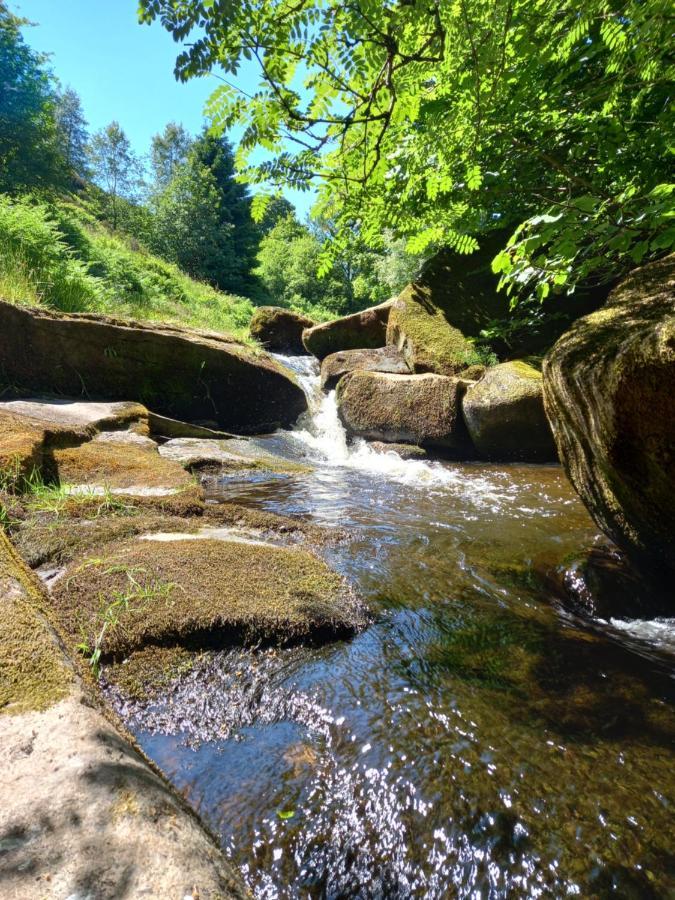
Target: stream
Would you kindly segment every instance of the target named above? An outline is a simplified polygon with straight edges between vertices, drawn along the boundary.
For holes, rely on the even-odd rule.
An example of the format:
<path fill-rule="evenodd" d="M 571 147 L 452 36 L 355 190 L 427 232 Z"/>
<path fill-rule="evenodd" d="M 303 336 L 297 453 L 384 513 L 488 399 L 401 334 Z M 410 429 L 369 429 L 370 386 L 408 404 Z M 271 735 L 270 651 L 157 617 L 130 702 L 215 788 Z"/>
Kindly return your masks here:
<path fill-rule="evenodd" d="M 173 683 L 160 702 L 122 704 L 123 716 L 140 743 L 218 836 L 256 898 L 338 898 L 675 897 L 674 619 L 584 612 L 567 598 L 566 587 L 577 597 L 630 595 L 633 588 L 608 567 L 606 583 L 588 577 L 582 561 L 590 548 L 600 554 L 605 543 L 558 466 L 428 462 L 376 452 L 362 441 L 350 447 L 338 418 L 334 395 L 321 396 L 316 363 L 304 357 L 281 357 L 301 381 L 310 401 L 310 415 L 295 430 L 254 439 L 262 448 L 313 465 L 309 474 L 228 473 L 208 482 L 208 496 L 308 520 L 348 534 L 324 549 L 326 560 L 347 577 L 375 611 L 375 623 L 352 640 L 320 646 L 204 652 L 191 671 Z"/>

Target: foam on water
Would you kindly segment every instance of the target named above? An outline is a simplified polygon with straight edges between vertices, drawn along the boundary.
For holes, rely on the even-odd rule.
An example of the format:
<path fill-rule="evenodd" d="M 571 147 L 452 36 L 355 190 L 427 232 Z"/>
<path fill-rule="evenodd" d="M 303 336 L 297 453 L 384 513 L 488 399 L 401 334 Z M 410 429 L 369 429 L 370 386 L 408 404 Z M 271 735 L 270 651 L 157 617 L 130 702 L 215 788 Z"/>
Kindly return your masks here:
<path fill-rule="evenodd" d="M 294 372 L 308 399 L 309 412 L 291 434 L 292 438 L 303 446 L 310 456 L 323 463 L 335 467 L 349 468 L 412 485 L 460 487 L 466 484 L 466 473 L 461 474 L 443 463 L 404 459 L 396 451 L 377 452 L 364 440 L 359 439 L 348 443 L 347 434 L 339 418 L 335 390 L 324 395 L 320 385 L 319 363 L 313 358 L 304 356 L 284 356 L 276 354 L 276 358 L 285 366 Z M 487 479 L 481 479 L 485 481 L 482 493 L 494 493 L 494 500 L 504 499 L 501 491 L 496 490 L 497 486 Z M 474 489 L 481 488 L 481 484 L 473 484 Z"/>

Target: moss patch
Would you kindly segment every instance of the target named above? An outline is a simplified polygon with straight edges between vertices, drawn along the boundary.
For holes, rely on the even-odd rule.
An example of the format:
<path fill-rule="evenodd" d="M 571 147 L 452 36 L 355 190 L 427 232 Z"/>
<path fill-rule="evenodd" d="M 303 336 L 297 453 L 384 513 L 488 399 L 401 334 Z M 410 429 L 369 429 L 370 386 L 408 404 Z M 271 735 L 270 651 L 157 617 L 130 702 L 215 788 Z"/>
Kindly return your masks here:
<path fill-rule="evenodd" d="M 250 327 L 251 337 L 263 344 L 268 350 L 298 354 L 305 353 L 302 341 L 302 333 L 304 329 L 313 327 L 315 323 L 312 319 L 284 308 L 269 306 L 264 306 L 256 309 L 251 320 Z"/>
<path fill-rule="evenodd" d="M 149 599 L 133 599 L 100 643 L 103 655 L 123 656 L 145 646 L 217 640 L 270 638 L 284 640 L 327 634 L 349 634 L 366 622 L 364 610 L 351 593 L 343 579 L 305 550 L 205 539 L 166 541 L 128 541 L 106 546 L 105 559 L 92 559 L 73 566 L 55 587 L 51 598 L 59 621 L 75 643 L 79 643 L 83 634 L 92 647 L 100 632 L 104 611 L 121 596 L 148 593 Z"/>
<path fill-rule="evenodd" d="M 403 355 L 412 372 L 419 373 L 429 372 L 446 375 L 451 375 L 482 361 L 473 344 L 455 327 L 449 323 L 442 309 L 433 303 L 431 288 L 414 284 L 405 289 L 392 306 L 387 327 L 387 343 L 396 347 Z"/>
<path fill-rule="evenodd" d="M 67 695 L 72 677 L 39 614 L 42 599 L 40 591 L 4 535 L 0 531 L 0 713 L 18 714 L 32 710 L 44 710 Z"/>
<path fill-rule="evenodd" d="M 170 685 L 174 679 L 188 672 L 194 665 L 199 657 L 180 645 L 168 647 L 149 646 L 133 653 L 122 662 L 114 662 L 105 668 L 105 678 L 106 682 L 119 688 L 126 696 L 139 700 L 149 700 L 157 696 Z"/>

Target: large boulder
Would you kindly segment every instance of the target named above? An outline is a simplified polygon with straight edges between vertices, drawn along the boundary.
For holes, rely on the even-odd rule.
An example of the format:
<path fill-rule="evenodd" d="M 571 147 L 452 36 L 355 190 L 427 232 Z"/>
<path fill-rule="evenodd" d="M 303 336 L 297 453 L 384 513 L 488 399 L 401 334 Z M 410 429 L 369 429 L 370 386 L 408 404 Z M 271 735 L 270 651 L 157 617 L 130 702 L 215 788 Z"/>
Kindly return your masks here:
<path fill-rule="evenodd" d="M 67 315 L 44 310 L 19 307 L 0 301 L 0 375 L 15 386 L 32 391 L 46 391 L 78 397 L 139 401 L 161 414 L 189 421 L 212 420 L 220 427 L 241 433 L 260 433 L 293 423 L 307 406 L 303 391 L 277 362 L 217 333 L 191 330 L 168 325 L 146 325 L 87 314 Z"/>
<path fill-rule="evenodd" d="M 343 378 L 338 385 L 337 396 L 340 419 L 350 434 L 372 440 L 435 447 L 465 455 L 470 444 L 461 413 L 461 400 L 466 385 L 459 379 L 430 374 L 416 376 L 366 372 L 356 372 Z"/>
<path fill-rule="evenodd" d="M 386 302 L 357 313 L 315 326 L 304 331 L 302 338 L 306 351 L 321 360 L 330 354 L 340 351 L 356 349 L 371 349 L 385 346 L 386 342 L 387 322 L 392 301 Z"/>
<path fill-rule="evenodd" d="M 605 307 L 579 321 L 555 344 L 544 362 L 544 400 L 564 468 L 597 524 L 646 572 L 675 573 L 675 254 L 634 271 L 611 293 Z"/>
<path fill-rule="evenodd" d="M 575 318 L 597 308 L 605 298 L 595 290 L 592 294 L 580 289 L 556 306 L 554 316 L 548 315 L 546 307 L 537 309 L 534 315 L 530 309 L 521 319 L 510 310 L 508 294 L 497 290 L 500 277 L 491 270 L 492 260 L 506 245 L 512 229 L 501 229 L 480 238 L 480 249 L 467 256 L 445 248 L 426 263 L 419 276 L 401 293 L 390 315 L 387 341 L 402 350 L 415 372 L 429 371 L 451 375 L 478 361 L 474 342 L 487 345 L 502 359 L 515 359 L 546 351 Z M 501 337 L 484 337 L 485 330 L 494 334 L 508 331 L 508 343 Z"/>
<path fill-rule="evenodd" d="M 304 328 L 312 328 L 315 324 L 312 319 L 284 308 L 271 306 L 258 307 L 253 315 L 250 325 L 250 335 L 257 340 L 268 350 L 295 355 L 304 354 L 305 350 L 302 341 L 302 335 Z"/>
<path fill-rule="evenodd" d="M 395 347 L 385 347 L 369 350 L 355 350 L 341 351 L 325 357 L 321 364 L 321 385 L 324 390 L 333 390 L 343 376 L 354 371 L 376 371 L 394 374 L 409 374 L 410 370 L 401 353 Z"/>
<path fill-rule="evenodd" d="M 468 389 L 463 401 L 463 412 L 469 433 L 477 450 L 482 457 L 493 460 L 550 461 L 557 459 L 555 444 L 543 404 L 542 375 L 538 370 L 522 361 L 514 361 L 501 364 L 488 369 L 482 379 Z"/>

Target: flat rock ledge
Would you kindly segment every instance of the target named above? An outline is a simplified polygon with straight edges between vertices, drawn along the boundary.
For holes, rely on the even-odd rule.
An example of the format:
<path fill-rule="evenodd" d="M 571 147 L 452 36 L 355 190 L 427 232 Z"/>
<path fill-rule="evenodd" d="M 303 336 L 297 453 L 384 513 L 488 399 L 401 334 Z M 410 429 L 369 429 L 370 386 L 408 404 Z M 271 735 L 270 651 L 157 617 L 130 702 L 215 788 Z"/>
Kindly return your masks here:
<path fill-rule="evenodd" d="M 0 851 L 0 882 L 5 900 L 33 900 L 37 898 L 117 900 L 122 897 L 146 897 L 154 900 L 248 898 L 246 887 L 196 817 L 98 707 L 84 685 L 78 680 L 41 611 L 42 591 L 35 577 L 26 569 L 4 535 L 0 532 Z"/>

